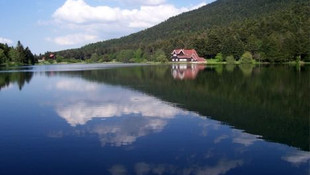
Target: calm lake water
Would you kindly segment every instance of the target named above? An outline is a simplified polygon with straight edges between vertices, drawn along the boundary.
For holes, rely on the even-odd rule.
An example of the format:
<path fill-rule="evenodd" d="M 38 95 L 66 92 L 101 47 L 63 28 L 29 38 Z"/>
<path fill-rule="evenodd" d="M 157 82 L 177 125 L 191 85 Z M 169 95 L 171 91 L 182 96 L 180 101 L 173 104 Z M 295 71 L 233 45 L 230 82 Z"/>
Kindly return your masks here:
<path fill-rule="evenodd" d="M 78 175 L 115 175 L 134 174 L 141 175 L 148 174 L 163 175 L 167 174 L 188 175 L 220 175 L 237 174 L 254 175 L 271 174 L 306 175 L 310 173 L 309 168 L 310 154 L 309 149 L 310 67 L 278 66 L 274 65 L 257 67 L 246 65 L 237 66 L 231 65 L 224 66 L 184 65 L 168 65 L 101 64 L 97 65 L 67 65 L 22 67 L 18 69 L 0 70 L 0 175 L 18 174 L 63 175 L 73 174 Z"/>

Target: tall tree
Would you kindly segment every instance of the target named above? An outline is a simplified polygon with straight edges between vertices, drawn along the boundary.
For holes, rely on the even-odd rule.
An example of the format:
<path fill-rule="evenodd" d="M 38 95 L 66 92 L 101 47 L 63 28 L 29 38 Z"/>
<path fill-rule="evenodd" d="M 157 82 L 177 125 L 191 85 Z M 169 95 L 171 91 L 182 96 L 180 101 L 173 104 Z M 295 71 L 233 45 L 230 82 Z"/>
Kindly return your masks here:
<path fill-rule="evenodd" d="M 34 56 L 28 47 L 26 47 L 26 49 L 24 51 L 25 56 L 23 62 L 25 64 L 30 64 L 34 65 L 35 63 L 35 57 Z"/>
<path fill-rule="evenodd" d="M 7 55 L 6 57 L 5 53 L 3 49 L 0 49 L 0 65 L 6 62 L 7 60 Z"/>
<path fill-rule="evenodd" d="M 17 51 L 17 55 L 13 61 L 19 63 L 24 63 L 25 57 L 25 51 L 23 46 L 20 41 L 17 42 L 16 51 Z"/>

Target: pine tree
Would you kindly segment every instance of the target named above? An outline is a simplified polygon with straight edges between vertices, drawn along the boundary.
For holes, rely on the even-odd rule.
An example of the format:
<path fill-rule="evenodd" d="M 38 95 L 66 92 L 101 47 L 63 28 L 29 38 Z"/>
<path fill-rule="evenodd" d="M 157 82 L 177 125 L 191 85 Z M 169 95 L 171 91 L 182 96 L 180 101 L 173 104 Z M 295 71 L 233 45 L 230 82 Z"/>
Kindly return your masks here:
<path fill-rule="evenodd" d="M 7 58 L 5 54 L 3 49 L 0 49 L 0 65 L 6 62 Z"/>
<path fill-rule="evenodd" d="M 30 64 L 34 65 L 35 63 L 35 57 L 34 56 L 28 47 L 26 47 L 25 51 L 24 49 L 25 59 L 23 61 L 24 64 Z"/>

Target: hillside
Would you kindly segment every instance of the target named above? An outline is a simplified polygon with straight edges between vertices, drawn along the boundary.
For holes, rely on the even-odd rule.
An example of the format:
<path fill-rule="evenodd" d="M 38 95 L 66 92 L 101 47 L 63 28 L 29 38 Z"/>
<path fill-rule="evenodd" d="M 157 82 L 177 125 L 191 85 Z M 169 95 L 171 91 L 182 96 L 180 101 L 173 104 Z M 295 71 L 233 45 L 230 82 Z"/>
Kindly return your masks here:
<path fill-rule="evenodd" d="M 274 62 L 289 61 L 299 59 L 304 60 L 309 59 L 309 55 L 310 45 L 309 40 L 310 32 L 310 6 L 308 0 L 218 0 L 210 4 L 195 10 L 173 17 L 162 23 L 148 29 L 121 38 L 104 41 L 87 45 L 79 49 L 74 49 L 57 52 L 57 54 L 66 58 L 85 59 L 90 59 L 93 61 L 109 61 L 115 59 L 119 61 L 128 62 L 133 61 L 138 62 L 144 60 L 154 61 L 160 55 L 164 54 L 168 58 L 170 52 L 175 48 L 195 48 L 203 57 L 215 57 L 216 54 L 221 53 L 225 56 L 233 55 L 237 60 L 246 51 L 250 51 L 256 60 Z"/>

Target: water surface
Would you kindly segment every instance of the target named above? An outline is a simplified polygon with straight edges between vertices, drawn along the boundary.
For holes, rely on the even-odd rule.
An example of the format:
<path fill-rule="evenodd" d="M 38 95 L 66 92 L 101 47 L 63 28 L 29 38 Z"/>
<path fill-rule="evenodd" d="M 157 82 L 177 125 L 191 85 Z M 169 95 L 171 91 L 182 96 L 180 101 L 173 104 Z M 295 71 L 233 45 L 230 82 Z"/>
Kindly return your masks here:
<path fill-rule="evenodd" d="M 113 64 L 109 65 L 68 65 L 24 67 L 17 69 L 0 71 L 0 174 L 110 174 L 114 175 L 131 174 L 185 174 L 208 174 L 212 175 L 229 174 L 309 174 L 309 162 L 310 158 L 309 145 L 309 67 L 274 66 L 256 67 L 245 65 L 237 66 L 229 65 L 225 66 L 185 65 L 138 65 Z"/>

